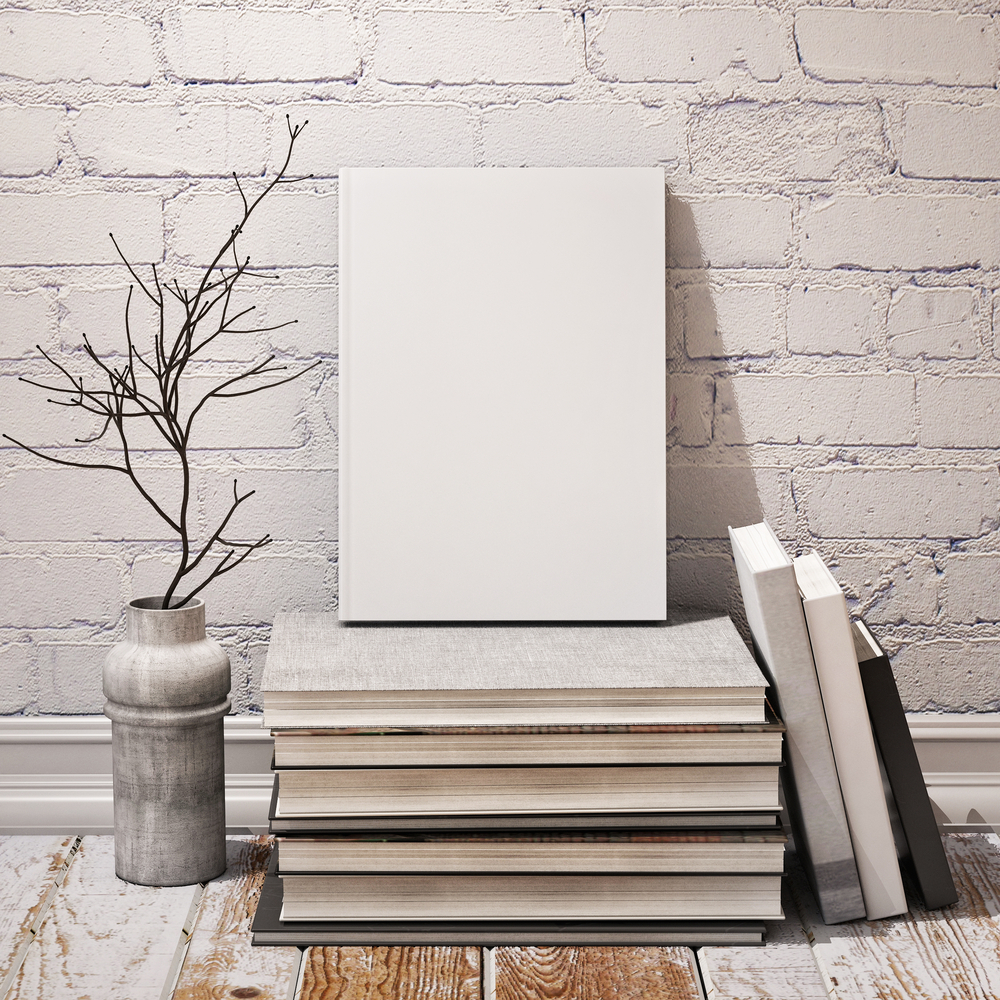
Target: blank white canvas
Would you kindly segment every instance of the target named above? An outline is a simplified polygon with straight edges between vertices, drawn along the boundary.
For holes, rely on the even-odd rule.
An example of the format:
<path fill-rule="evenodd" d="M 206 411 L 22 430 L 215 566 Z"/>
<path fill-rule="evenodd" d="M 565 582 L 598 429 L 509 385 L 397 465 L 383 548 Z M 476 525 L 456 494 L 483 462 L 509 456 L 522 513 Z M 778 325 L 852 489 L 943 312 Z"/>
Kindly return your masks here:
<path fill-rule="evenodd" d="M 470 169 L 456 168 L 343 168 L 340 172 L 340 618 L 347 621 L 498 620 L 664 620 L 666 613 L 665 243 L 663 170 L 655 168 Z"/>

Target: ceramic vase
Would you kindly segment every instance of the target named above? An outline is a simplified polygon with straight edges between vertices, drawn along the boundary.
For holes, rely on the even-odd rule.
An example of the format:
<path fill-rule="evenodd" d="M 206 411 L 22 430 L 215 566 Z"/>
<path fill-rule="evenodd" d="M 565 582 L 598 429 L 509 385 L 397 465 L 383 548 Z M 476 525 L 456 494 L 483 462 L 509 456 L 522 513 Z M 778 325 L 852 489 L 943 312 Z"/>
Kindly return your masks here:
<path fill-rule="evenodd" d="M 178 608 L 163 610 L 161 597 L 134 599 L 127 607 L 127 638 L 108 653 L 104 669 L 105 714 L 112 720 L 116 875 L 129 882 L 157 886 L 187 885 L 209 880 L 225 871 L 225 783 L 223 719 L 230 709 L 230 662 L 221 645 L 206 636 L 204 602 L 197 598 Z"/>

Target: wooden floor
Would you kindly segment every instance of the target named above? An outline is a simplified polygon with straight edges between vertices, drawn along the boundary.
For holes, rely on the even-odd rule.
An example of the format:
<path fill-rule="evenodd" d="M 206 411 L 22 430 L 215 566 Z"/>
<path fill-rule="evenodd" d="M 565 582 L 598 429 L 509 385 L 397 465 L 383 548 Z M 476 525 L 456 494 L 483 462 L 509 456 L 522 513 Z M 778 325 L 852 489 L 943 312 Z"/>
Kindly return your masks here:
<path fill-rule="evenodd" d="M 796 870 L 787 878 L 786 922 L 770 926 L 767 946 L 754 948 L 370 948 L 251 948 L 248 927 L 271 846 L 268 837 L 230 839 L 228 873 L 204 886 L 154 889 L 123 883 L 114 877 L 111 837 L 0 837 L 0 998 L 8 1000 L 211 1000 L 254 998 L 264 1000 L 574 1000 L 644 998 L 648 1000 L 754 1000 L 767 997 L 782 1000 L 971 1000 L 1000 998 L 1000 838 L 993 834 L 948 834 L 945 841 L 962 900 L 952 908 L 928 913 L 915 906 L 901 918 L 828 927 L 818 922 L 809 893 Z"/>

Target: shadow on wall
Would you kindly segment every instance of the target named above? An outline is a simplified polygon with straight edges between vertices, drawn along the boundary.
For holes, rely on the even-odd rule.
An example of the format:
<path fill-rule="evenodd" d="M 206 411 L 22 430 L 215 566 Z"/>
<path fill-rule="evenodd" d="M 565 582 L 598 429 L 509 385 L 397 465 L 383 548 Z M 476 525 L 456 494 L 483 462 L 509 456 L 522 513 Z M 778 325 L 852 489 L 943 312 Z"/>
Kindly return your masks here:
<path fill-rule="evenodd" d="M 766 515 L 734 398 L 729 390 L 729 365 L 709 270 L 713 262 L 705 258 L 691 205 L 668 191 L 666 202 L 667 262 L 666 285 L 667 304 L 668 550 L 668 591 L 670 607 L 713 609 L 730 613 L 739 626 L 745 619 L 728 537 L 728 527 L 758 522 Z"/>

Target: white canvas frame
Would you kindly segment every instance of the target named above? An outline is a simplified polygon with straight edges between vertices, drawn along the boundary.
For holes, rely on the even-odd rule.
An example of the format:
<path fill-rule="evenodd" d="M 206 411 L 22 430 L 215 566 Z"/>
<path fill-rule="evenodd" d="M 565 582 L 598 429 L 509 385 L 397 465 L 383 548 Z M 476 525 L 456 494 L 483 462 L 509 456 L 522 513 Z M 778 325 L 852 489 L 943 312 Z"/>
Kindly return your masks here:
<path fill-rule="evenodd" d="M 663 172 L 657 168 L 474 169 L 452 168 L 343 168 L 340 172 L 340 616 L 345 621 L 522 620 L 663 620 L 666 612 L 665 250 Z"/>

